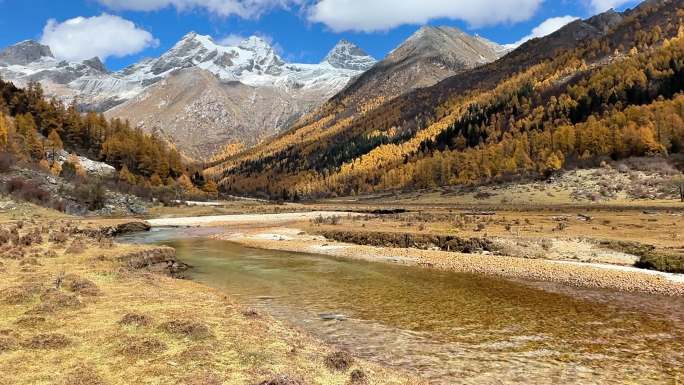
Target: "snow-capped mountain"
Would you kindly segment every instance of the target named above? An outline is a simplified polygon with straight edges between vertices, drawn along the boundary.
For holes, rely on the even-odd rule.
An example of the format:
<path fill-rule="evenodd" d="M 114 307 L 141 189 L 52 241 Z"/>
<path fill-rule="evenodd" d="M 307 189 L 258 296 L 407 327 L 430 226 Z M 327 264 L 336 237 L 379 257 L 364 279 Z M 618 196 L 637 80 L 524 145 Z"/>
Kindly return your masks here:
<path fill-rule="evenodd" d="M 254 36 L 242 41 L 237 47 L 218 44 L 210 37 L 191 32 L 185 36 L 173 47 L 158 58 L 144 60 L 120 71 L 109 73 L 98 58 L 77 62 L 60 61 L 53 56 L 49 47 L 32 41 L 24 41 L 0 52 L 0 76 L 23 84 L 33 80 L 43 83 L 48 93 L 66 100 L 77 97 L 80 103 L 103 111 L 141 94 L 145 89 L 183 69 L 196 68 L 208 71 L 223 81 L 236 81 L 252 87 L 273 87 L 290 92 L 300 93 L 309 90 L 325 90 L 325 96 L 330 96 L 341 89 L 353 78 L 374 65 L 375 60 L 353 44 L 343 40 L 330 52 L 324 61 L 318 64 L 306 64 L 286 63 L 264 39 Z"/>

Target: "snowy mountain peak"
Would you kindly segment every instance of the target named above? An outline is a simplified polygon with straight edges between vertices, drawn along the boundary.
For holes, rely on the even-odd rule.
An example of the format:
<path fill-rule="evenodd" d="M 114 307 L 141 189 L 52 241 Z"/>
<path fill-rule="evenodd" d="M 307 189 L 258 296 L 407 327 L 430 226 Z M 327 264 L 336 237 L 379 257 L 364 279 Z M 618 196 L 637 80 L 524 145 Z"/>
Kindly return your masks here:
<path fill-rule="evenodd" d="M 0 52 L 0 63 L 3 63 L 11 65 L 27 65 L 45 57 L 54 58 L 49 46 L 44 45 L 32 40 L 26 40 L 9 47 Z"/>
<path fill-rule="evenodd" d="M 356 45 L 343 38 L 337 44 L 328 54 L 325 58 L 324 61 L 336 68 L 360 71 L 365 71 L 372 67 L 377 61 Z"/>
<path fill-rule="evenodd" d="M 260 37 L 256 36 L 251 36 L 244 40 L 239 44 L 239 48 L 252 51 L 272 51 L 273 49 L 271 45 L 267 41 Z"/>

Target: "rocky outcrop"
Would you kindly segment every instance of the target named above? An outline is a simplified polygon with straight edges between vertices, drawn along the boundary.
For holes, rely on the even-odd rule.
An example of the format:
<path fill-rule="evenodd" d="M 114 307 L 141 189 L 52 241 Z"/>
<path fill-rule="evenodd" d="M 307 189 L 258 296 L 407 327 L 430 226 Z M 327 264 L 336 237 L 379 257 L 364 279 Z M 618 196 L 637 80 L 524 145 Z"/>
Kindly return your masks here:
<path fill-rule="evenodd" d="M 108 223 L 100 225 L 90 226 L 78 228 L 76 232 L 91 237 L 111 237 L 140 232 L 145 232 L 151 230 L 151 225 L 145 221 L 132 219 L 134 220 L 127 220 L 117 223 Z"/>

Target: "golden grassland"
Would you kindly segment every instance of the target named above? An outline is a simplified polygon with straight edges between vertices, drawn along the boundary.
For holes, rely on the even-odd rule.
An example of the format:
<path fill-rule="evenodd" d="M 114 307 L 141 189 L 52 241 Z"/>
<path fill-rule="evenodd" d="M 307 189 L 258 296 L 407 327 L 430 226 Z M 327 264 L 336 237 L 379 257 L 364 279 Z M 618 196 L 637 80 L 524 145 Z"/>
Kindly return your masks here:
<path fill-rule="evenodd" d="M 29 216 L 21 223 L 3 214 L 2 233 L 16 232 L 20 245 L 3 246 L 0 264 L 0 384 L 358 384 L 413 384 L 418 382 L 402 375 L 350 357 L 346 353 L 337 352 L 299 331 L 291 329 L 267 316 L 244 308 L 222 293 L 193 282 L 160 274 L 170 265 L 173 253 L 162 249 L 154 250 L 146 246 L 119 245 L 104 237 L 86 237 L 81 230 L 113 225 L 109 220 L 94 220 L 84 223 L 66 218 L 39 221 Z M 172 256 L 156 261 L 161 268 L 135 269 L 146 264 L 130 262 L 151 255 Z"/>

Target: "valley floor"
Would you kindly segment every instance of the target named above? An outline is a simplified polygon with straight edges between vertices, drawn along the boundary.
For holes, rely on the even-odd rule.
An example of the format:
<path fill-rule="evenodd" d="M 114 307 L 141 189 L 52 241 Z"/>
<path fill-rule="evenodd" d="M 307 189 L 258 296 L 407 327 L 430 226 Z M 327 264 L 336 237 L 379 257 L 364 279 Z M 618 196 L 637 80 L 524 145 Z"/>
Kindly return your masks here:
<path fill-rule="evenodd" d="M 144 222 L 133 220 L 81 220 L 55 215 L 49 219 L 25 211 L 22 216 L 0 214 L 0 236 L 3 240 L 0 262 L 0 384 L 223 384 L 402 384 L 417 383 L 399 373 L 339 354 L 305 334 L 285 326 L 269 316 L 246 309 L 220 292 L 190 281 L 173 278 L 185 269 L 171 248 L 124 245 L 115 243 L 103 234 L 145 228 Z"/>
<path fill-rule="evenodd" d="M 394 370 L 338 354 L 329 346 L 264 314 L 254 312 L 216 290 L 194 282 L 173 278 L 184 270 L 183 261 L 176 261 L 174 249 L 116 244 L 108 237 L 119 232 L 146 229 L 145 221 L 128 219 L 78 219 L 23 203 L 0 206 L 0 330 L 0 384 L 116 384 L 139 383 L 189 384 L 418 384 L 416 380 Z M 222 202 L 216 206 L 153 208 L 149 222 L 155 226 L 223 226 L 217 237 L 252 247 L 302 252 L 496 276 L 527 282 L 552 282 L 569 285 L 684 297 L 684 276 L 652 269 L 680 271 L 684 257 L 684 212 L 678 202 L 634 202 L 621 205 L 564 204 L 554 206 L 492 203 L 442 202 L 422 198 L 357 198 L 307 204 L 276 204 L 252 201 Z M 634 264 L 650 262 L 652 270 L 634 268 Z"/>

